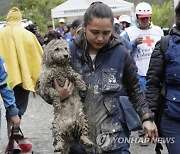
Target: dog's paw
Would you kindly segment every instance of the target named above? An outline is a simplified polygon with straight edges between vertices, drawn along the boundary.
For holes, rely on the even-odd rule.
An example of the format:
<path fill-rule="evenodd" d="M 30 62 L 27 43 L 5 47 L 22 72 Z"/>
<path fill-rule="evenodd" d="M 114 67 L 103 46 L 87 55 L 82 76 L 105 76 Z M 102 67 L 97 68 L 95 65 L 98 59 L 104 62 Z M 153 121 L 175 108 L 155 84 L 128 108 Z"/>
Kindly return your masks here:
<path fill-rule="evenodd" d="M 85 146 L 91 147 L 95 144 L 89 140 L 87 136 L 83 135 L 80 137 L 80 138 L 82 142 Z"/>
<path fill-rule="evenodd" d="M 82 87 L 81 91 L 82 90 L 83 91 L 87 91 L 87 89 L 86 86 Z"/>
<path fill-rule="evenodd" d="M 62 142 L 57 142 L 56 146 L 55 144 L 54 147 L 54 151 L 57 152 L 61 152 L 63 150 L 64 146 Z"/>

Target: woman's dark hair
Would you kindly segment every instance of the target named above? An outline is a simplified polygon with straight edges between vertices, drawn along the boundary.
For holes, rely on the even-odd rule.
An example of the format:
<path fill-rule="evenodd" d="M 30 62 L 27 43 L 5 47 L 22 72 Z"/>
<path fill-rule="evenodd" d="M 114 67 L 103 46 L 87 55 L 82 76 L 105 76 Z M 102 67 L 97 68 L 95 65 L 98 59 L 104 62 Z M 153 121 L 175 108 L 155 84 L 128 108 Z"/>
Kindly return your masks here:
<path fill-rule="evenodd" d="M 111 20 L 113 26 L 114 20 L 113 13 L 110 7 L 107 5 L 101 2 L 93 2 L 86 11 L 84 15 L 84 26 L 87 26 L 90 21 L 91 21 L 93 17 L 100 18 L 107 18 L 111 19 Z"/>
<path fill-rule="evenodd" d="M 179 1 L 175 9 L 176 17 L 176 25 L 179 30 L 180 30 L 180 1 Z"/>

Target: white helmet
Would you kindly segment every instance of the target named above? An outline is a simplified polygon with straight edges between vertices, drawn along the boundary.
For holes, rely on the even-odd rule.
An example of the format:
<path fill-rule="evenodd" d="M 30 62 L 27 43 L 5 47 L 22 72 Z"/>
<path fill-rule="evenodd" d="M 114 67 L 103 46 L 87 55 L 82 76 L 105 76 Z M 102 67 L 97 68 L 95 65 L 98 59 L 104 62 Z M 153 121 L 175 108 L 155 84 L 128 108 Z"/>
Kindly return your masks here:
<path fill-rule="evenodd" d="M 139 3 L 136 7 L 136 11 L 135 12 L 138 18 L 140 18 L 151 17 L 152 15 L 152 8 L 149 4 L 145 2 L 143 2 Z"/>
<path fill-rule="evenodd" d="M 114 24 L 119 24 L 119 22 L 117 18 L 114 18 Z"/>
<path fill-rule="evenodd" d="M 65 22 L 64 18 L 60 18 L 59 21 L 59 23 L 65 23 Z"/>
<path fill-rule="evenodd" d="M 119 22 L 126 22 L 130 24 L 131 22 L 131 20 L 129 16 L 127 15 L 121 15 L 119 18 Z"/>

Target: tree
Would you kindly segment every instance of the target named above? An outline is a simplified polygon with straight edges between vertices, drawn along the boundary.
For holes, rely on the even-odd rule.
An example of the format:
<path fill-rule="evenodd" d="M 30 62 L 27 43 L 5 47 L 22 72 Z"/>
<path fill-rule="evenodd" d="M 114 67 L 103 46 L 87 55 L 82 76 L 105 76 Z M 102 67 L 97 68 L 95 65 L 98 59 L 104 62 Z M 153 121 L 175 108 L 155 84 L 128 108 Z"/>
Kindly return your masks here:
<path fill-rule="evenodd" d="M 51 23 L 51 9 L 62 3 L 66 1 L 67 0 L 52 0 L 54 1 L 46 0 L 14 0 L 12 4 L 12 6 L 17 6 L 21 11 L 24 19 L 25 18 L 32 20 L 33 22 L 38 24 L 38 26 L 41 30 L 43 32 L 47 31 L 47 25 Z"/>
<path fill-rule="evenodd" d="M 164 2 L 161 6 L 157 5 L 152 5 L 153 10 L 152 21 L 154 24 L 160 26 L 162 28 L 168 28 L 172 27 L 172 26 L 174 23 L 174 10 L 172 1 L 168 1 L 170 2 Z"/>

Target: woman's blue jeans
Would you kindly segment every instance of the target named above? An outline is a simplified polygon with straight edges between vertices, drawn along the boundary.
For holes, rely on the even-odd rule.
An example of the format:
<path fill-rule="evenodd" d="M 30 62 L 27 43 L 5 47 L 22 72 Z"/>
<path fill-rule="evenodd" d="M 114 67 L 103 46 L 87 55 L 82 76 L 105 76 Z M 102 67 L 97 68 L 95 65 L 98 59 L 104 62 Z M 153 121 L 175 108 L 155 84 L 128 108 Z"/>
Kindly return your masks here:
<path fill-rule="evenodd" d="M 161 125 L 160 129 L 161 135 L 166 139 L 166 144 L 169 154 L 176 154 L 180 153 L 180 120 L 175 120 L 175 119 L 168 116 L 164 113 L 161 120 Z M 168 144 L 167 140 L 171 141 Z"/>

